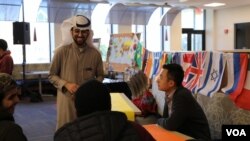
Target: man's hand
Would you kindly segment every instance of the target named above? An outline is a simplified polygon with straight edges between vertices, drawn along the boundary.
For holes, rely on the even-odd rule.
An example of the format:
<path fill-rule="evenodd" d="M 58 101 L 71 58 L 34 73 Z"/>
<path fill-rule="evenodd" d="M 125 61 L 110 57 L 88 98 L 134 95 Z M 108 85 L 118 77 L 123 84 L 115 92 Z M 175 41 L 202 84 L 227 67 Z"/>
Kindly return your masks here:
<path fill-rule="evenodd" d="M 77 90 L 79 87 L 80 86 L 74 83 L 67 83 L 66 82 L 65 87 L 71 94 L 74 94 Z"/>

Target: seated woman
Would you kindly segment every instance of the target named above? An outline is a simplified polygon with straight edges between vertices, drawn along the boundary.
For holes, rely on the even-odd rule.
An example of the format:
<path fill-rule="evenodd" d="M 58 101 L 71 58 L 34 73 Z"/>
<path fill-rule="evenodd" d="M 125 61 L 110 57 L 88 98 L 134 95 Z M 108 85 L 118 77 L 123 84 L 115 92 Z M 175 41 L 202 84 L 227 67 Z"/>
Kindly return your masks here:
<path fill-rule="evenodd" d="M 5 73 L 0 73 L 0 141 L 27 141 L 27 139 L 22 130 L 20 126 L 15 123 L 14 120 L 13 115 L 16 104 L 19 102 L 18 92 L 17 85 L 14 79 L 12 79 L 10 75 Z"/>

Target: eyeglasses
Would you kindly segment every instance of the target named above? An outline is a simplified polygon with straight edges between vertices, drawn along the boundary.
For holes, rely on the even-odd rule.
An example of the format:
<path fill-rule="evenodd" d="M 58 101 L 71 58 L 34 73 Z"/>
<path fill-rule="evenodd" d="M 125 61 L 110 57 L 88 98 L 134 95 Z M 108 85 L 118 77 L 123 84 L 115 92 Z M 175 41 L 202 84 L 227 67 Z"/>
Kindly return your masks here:
<path fill-rule="evenodd" d="M 85 34 L 89 34 L 90 31 L 88 29 L 86 30 L 82 30 L 75 28 L 77 29 L 73 29 L 73 31 L 74 33 L 80 35 L 78 34 L 84 35 Z"/>

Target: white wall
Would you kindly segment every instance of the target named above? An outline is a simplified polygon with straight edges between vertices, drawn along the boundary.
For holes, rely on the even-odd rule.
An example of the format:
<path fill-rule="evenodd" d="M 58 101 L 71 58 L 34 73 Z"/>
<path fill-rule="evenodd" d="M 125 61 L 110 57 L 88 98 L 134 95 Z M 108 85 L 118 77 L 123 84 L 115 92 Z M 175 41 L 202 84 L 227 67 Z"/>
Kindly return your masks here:
<path fill-rule="evenodd" d="M 250 9 L 250 5 L 247 6 L 245 6 L 234 8 L 225 9 L 213 11 L 214 12 L 209 11 L 207 14 L 207 24 L 206 33 L 207 31 L 206 38 L 206 46 L 208 50 L 233 50 L 234 48 L 234 23 L 250 22 L 250 15 L 249 17 Z M 225 28 L 229 30 L 228 34 L 225 34 L 224 32 Z"/>
<path fill-rule="evenodd" d="M 170 50 L 173 51 L 181 51 L 182 34 L 181 21 L 181 11 L 175 18 L 170 28 L 170 37 L 171 35 L 170 42 Z"/>
<path fill-rule="evenodd" d="M 206 10 L 206 36 L 205 34 L 206 38 L 206 50 L 209 51 L 216 50 L 214 49 L 215 47 L 215 38 L 214 33 L 215 35 L 214 22 L 214 10 Z"/>

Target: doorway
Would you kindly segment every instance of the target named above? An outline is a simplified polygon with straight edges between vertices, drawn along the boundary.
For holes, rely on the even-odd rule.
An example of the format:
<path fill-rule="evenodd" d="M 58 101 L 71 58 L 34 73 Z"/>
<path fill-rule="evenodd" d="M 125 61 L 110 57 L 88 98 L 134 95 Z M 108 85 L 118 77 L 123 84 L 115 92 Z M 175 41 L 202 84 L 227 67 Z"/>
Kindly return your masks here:
<path fill-rule="evenodd" d="M 183 28 L 182 31 L 182 50 L 185 51 L 204 51 L 205 49 L 205 31 L 203 30 L 195 30 L 192 28 Z"/>

